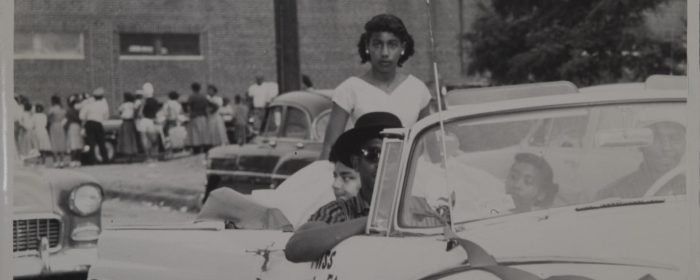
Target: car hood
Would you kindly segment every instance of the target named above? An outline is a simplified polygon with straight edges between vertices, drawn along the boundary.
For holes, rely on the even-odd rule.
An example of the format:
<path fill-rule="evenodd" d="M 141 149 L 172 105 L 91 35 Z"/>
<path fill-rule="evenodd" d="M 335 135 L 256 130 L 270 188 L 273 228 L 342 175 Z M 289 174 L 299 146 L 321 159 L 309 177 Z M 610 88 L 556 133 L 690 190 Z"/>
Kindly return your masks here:
<path fill-rule="evenodd" d="M 49 212 L 60 213 L 59 202 L 60 204 L 60 197 L 65 197 L 71 189 L 82 184 L 89 183 L 99 185 L 99 183 L 90 177 L 78 172 L 66 170 L 35 167 L 21 167 L 13 170 L 13 205 L 15 214 L 26 213 L 44 213 Z"/>
<path fill-rule="evenodd" d="M 54 195 L 52 190 L 51 192 L 51 185 L 48 181 L 41 177 L 41 172 L 36 170 L 22 169 L 18 169 L 13 172 L 13 209 L 15 214 L 43 213 L 50 212 L 54 212 Z"/>

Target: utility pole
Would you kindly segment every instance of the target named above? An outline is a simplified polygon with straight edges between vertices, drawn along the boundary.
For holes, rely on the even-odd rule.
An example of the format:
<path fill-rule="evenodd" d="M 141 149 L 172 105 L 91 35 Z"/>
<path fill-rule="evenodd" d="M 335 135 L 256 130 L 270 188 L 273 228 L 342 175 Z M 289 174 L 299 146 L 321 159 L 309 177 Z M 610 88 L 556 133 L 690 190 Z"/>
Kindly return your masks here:
<path fill-rule="evenodd" d="M 277 72 L 279 92 L 282 93 L 301 89 L 301 75 L 299 53 L 299 46 L 298 25 L 296 0 L 274 0 L 276 45 Z"/>

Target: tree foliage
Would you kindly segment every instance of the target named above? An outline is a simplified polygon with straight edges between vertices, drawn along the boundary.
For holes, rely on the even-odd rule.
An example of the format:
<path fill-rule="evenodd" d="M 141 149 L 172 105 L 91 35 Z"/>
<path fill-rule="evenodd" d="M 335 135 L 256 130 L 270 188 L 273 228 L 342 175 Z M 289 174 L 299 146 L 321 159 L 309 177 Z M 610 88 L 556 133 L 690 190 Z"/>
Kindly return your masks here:
<path fill-rule="evenodd" d="M 560 80 L 569 80 L 580 86 L 610 82 L 627 81 L 640 81 L 652 74 L 675 72 L 672 61 L 685 60 L 685 50 L 680 43 L 663 42 L 653 38 L 645 26 L 645 12 L 653 10 L 667 0 L 492 0 L 490 4 L 479 4 L 483 15 L 475 21 L 471 32 L 464 35 L 467 43 L 467 52 L 470 57 L 469 74 L 489 74 L 493 84 L 508 84 Z"/>

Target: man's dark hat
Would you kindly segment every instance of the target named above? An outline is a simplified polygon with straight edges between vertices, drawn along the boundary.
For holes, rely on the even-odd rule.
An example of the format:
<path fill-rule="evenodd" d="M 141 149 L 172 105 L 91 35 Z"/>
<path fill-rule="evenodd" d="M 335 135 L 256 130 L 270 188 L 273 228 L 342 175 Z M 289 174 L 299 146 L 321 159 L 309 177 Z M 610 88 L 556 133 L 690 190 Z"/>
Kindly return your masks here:
<path fill-rule="evenodd" d="M 330 154 L 330 161 L 334 162 L 339 161 L 350 167 L 351 165 L 350 156 L 358 153 L 362 145 L 368 140 L 381 137 L 380 133 L 383 129 L 390 128 L 403 128 L 402 124 L 400 120 L 396 115 L 386 112 L 371 112 L 361 116 L 355 123 L 354 127 L 340 135 L 332 147 Z"/>

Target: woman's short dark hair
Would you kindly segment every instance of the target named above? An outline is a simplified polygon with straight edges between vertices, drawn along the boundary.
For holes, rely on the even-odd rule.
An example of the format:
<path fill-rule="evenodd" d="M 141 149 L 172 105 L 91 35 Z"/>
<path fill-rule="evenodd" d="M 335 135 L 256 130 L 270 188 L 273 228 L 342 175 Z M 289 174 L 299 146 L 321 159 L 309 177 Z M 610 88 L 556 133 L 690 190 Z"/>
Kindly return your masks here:
<path fill-rule="evenodd" d="M 195 92 L 199 92 L 201 89 L 201 85 L 199 83 L 195 82 L 191 84 L 191 89 Z"/>
<path fill-rule="evenodd" d="M 62 104 L 61 99 L 58 95 L 53 95 L 50 100 L 52 105 L 60 105 Z"/>
<path fill-rule="evenodd" d="M 44 108 L 42 104 L 36 104 L 35 107 L 35 112 L 39 113 L 43 113 L 44 112 Z"/>
<path fill-rule="evenodd" d="M 357 45 L 359 54 L 361 59 L 361 63 L 364 63 L 370 60 L 370 56 L 367 52 L 367 47 L 370 38 L 373 33 L 382 32 L 388 32 L 393 34 L 398 37 L 401 42 L 405 45 L 404 52 L 399 59 L 397 64 L 400 68 L 406 60 L 414 54 L 414 41 L 412 37 L 408 32 L 404 24 L 400 18 L 391 14 L 381 14 L 375 16 L 366 23 L 364 27 L 365 31 L 360 37 L 360 39 Z"/>
<path fill-rule="evenodd" d="M 170 91 L 168 95 L 170 100 L 177 100 L 179 98 L 179 94 L 175 91 Z"/>
<path fill-rule="evenodd" d="M 553 182 L 553 171 L 551 167 L 544 158 L 531 153 L 518 153 L 515 157 L 515 162 L 527 163 L 531 165 L 537 169 L 539 173 L 542 183 L 541 187 L 544 192 L 545 196 L 542 200 L 535 203 L 536 206 L 544 207 L 548 207 L 552 204 L 555 197 L 558 192 L 559 186 Z"/>
<path fill-rule="evenodd" d="M 130 92 L 124 92 L 123 97 L 124 98 L 124 102 L 134 102 L 135 98 L 133 94 Z"/>
<path fill-rule="evenodd" d="M 208 85 L 207 88 L 213 90 L 214 93 L 218 93 L 218 88 L 216 86 L 212 85 Z"/>

